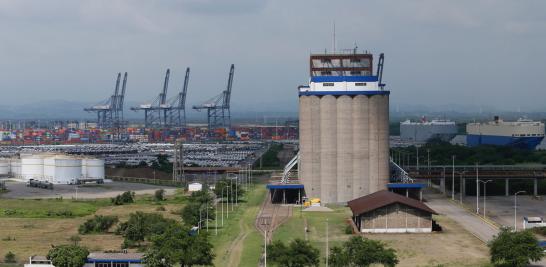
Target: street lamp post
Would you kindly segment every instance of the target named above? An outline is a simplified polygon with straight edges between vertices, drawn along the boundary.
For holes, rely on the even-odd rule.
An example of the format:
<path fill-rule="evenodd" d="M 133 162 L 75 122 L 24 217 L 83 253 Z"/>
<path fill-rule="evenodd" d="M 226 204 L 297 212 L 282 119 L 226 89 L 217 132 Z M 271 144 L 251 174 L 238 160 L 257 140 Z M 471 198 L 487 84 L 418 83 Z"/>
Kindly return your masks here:
<path fill-rule="evenodd" d="M 526 193 L 526 191 L 519 191 L 515 193 L 514 198 L 514 231 L 518 230 L 517 229 L 517 195 L 521 193 Z"/>
<path fill-rule="evenodd" d="M 484 195 L 483 199 L 484 205 L 483 203 L 484 208 L 483 213 L 484 218 L 486 218 L 486 184 L 490 182 L 492 182 L 492 180 L 490 180 L 484 181 L 480 180 L 484 185 Z"/>

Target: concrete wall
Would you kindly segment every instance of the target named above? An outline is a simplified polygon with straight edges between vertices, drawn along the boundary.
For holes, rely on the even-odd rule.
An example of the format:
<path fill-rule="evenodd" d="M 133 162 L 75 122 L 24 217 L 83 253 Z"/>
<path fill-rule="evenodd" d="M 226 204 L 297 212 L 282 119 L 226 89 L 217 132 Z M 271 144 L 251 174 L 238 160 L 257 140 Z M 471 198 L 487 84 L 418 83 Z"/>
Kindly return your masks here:
<path fill-rule="evenodd" d="M 370 96 L 362 95 L 352 96 L 344 95 L 340 96 L 326 95 L 324 96 L 300 96 L 300 179 L 305 187 L 306 196 L 314 198 L 321 198 L 323 203 L 342 203 L 386 188 L 389 178 L 389 97 L 385 95 L 376 95 Z"/>
<path fill-rule="evenodd" d="M 397 203 L 395 204 L 389 205 L 361 215 L 360 217 L 361 221 L 361 232 L 429 232 L 432 230 L 432 214 Z"/>

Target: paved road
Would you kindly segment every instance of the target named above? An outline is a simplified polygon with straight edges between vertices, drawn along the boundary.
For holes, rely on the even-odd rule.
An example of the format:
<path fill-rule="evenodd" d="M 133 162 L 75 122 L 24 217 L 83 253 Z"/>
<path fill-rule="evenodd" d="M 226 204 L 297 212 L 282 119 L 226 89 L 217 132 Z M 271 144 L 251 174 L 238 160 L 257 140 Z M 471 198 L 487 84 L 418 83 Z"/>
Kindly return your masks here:
<path fill-rule="evenodd" d="M 488 242 L 498 233 L 498 229 L 490 224 L 486 223 L 482 220 L 474 215 L 469 213 L 468 211 L 454 204 L 441 196 L 429 195 L 427 199 L 428 201 L 426 204 L 434 210 L 439 213 L 445 215 L 455 221 L 468 231 L 484 242 Z"/>
<path fill-rule="evenodd" d="M 445 198 L 439 195 L 427 195 L 428 202 L 426 204 L 434 210 L 439 213 L 446 216 L 455 221 L 472 234 L 484 242 L 488 242 L 499 232 L 497 228 L 491 225 L 459 206 L 451 202 Z M 546 266 L 546 258 L 541 261 L 535 263 L 531 266 Z"/>

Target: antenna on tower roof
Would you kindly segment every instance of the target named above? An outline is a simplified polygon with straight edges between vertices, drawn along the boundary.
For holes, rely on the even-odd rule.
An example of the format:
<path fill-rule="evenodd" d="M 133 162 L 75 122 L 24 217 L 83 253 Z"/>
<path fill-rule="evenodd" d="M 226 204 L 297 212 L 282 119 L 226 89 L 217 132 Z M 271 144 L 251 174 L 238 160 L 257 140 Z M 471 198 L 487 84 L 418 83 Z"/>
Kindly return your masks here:
<path fill-rule="evenodd" d="M 335 20 L 333 22 L 333 53 L 337 52 L 336 51 L 336 35 Z"/>

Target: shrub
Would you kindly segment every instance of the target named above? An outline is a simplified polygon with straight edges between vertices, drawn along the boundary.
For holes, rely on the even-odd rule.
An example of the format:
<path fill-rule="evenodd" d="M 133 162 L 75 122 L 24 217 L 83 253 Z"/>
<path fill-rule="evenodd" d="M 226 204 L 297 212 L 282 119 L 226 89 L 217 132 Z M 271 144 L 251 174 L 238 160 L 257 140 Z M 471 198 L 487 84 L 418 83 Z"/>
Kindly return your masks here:
<path fill-rule="evenodd" d="M 345 230 L 344 229 L 345 234 L 349 235 L 353 234 L 353 229 L 352 225 L 346 225 Z"/>
<path fill-rule="evenodd" d="M 4 256 L 4 262 L 7 263 L 16 263 L 16 261 L 15 254 L 10 251 Z"/>
<path fill-rule="evenodd" d="M 543 236 L 546 236 L 546 227 L 536 227 L 531 229 L 534 233 L 539 234 Z"/>
<path fill-rule="evenodd" d="M 15 238 L 11 236 L 6 236 L 8 237 L 2 238 L 2 241 L 15 241 L 16 239 Z"/>
<path fill-rule="evenodd" d="M 116 216 L 109 216 L 95 215 L 93 219 L 89 219 L 81 225 L 80 226 L 78 230 L 79 234 L 99 233 L 103 233 L 108 231 L 112 226 L 118 222 L 118 217 Z"/>
<path fill-rule="evenodd" d="M 14 215 L 18 212 L 15 210 L 9 209 L 5 209 L 7 210 L 4 210 L 4 214 L 7 216 Z"/>
<path fill-rule="evenodd" d="M 160 206 L 156 208 L 156 211 L 165 211 L 166 210 L 164 206 Z"/>
<path fill-rule="evenodd" d="M 165 190 L 163 189 L 159 189 L 155 191 L 154 197 L 155 201 L 161 201 L 165 200 Z"/>
<path fill-rule="evenodd" d="M 134 202 L 135 193 L 131 191 L 127 191 L 111 199 L 112 203 L 115 205 L 121 205 Z"/>

